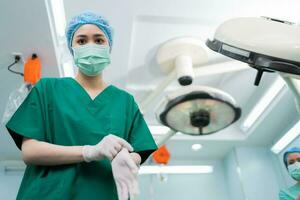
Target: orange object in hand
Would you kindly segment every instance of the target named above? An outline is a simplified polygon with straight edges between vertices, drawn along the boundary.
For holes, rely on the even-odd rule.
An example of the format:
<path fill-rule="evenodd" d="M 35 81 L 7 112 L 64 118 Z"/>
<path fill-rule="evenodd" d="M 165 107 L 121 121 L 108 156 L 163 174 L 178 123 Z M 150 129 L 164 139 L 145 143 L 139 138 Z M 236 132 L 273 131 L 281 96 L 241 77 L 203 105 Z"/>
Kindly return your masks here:
<path fill-rule="evenodd" d="M 158 150 L 156 150 L 153 154 L 153 159 L 156 163 L 161 164 L 166 164 L 168 163 L 170 158 L 170 154 L 167 148 L 166 149 L 166 145 L 161 146 Z"/>
<path fill-rule="evenodd" d="M 24 69 L 24 81 L 33 85 L 35 85 L 38 80 L 40 79 L 41 75 L 41 64 L 40 60 L 37 56 L 36 54 L 33 54 L 31 58 L 29 58 L 25 64 Z"/>

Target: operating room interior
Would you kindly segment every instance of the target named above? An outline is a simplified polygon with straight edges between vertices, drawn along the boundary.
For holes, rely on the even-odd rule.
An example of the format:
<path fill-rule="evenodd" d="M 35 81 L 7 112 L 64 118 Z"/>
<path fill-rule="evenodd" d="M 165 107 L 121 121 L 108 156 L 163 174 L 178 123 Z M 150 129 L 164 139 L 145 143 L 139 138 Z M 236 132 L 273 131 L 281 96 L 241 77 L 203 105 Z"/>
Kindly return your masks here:
<path fill-rule="evenodd" d="M 201 200 L 276 200 L 280 190 L 294 185 L 296 181 L 290 177 L 283 161 L 283 153 L 291 147 L 300 147 L 300 83 L 299 68 L 289 72 L 289 65 L 282 71 L 263 69 L 242 61 L 227 52 L 233 49 L 229 46 L 223 53 L 213 48 L 215 36 L 220 40 L 223 23 L 229 20 L 247 18 L 283 23 L 294 28 L 291 32 L 300 33 L 300 1 L 292 0 L 281 1 L 277 0 L 171 0 L 87 0 L 83 1 L 77 0 L 1 0 L 0 5 L 1 45 L 0 50 L 1 90 L 0 101 L 0 200 L 15 200 L 26 166 L 19 151 L 4 125 L 26 96 L 29 89 L 28 85 L 24 86 L 24 77 L 7 69 L 14 62 L 17 55 L 20 59 L 11 69 L 18 72 L 23 72 L 25 66 L 35 54 L 40 61 L 41 77 L 74 77 L 77 70 L 67 47 L 65 32 L 67 22 L 75 15 L 85 10 L 89 10 L 99 13 L 107 18 L 114 30 L 114 41 L 111 53 L 111 64 L 103 71 L 106 81 L 132 94 L 138 103 L 148 126 L 163 155 L 157 158 L 152 155 L 142 164 L 138 175 L 139 191 L 136 200 Z M 264 26 L 260 26 L 250 34 L 263 49 L 272 53 L 274 49 L 295 55 L 298 51 L 299 62 L 292 60 L 292 65 L 300 63 L 300 36 L 293 41 L 294 37 L 279 31 L 264 30 Z M 186 123 L 187 109 L 194 109 L 195 115 L 210 116 L 211 129 L 204 128 L 207 124 L 194 122 L 198 128 Z M 282 37 L 284 42 L 290 41 L 291 53 L 281 41 L 272 42 L 272 37 Z M 213 96 L 210 103 L 203 100 L 204 93 Z M 231 37 L 241 42 L 243 33 Z M 196 113 L 198 106 L 202 108 Z"/>

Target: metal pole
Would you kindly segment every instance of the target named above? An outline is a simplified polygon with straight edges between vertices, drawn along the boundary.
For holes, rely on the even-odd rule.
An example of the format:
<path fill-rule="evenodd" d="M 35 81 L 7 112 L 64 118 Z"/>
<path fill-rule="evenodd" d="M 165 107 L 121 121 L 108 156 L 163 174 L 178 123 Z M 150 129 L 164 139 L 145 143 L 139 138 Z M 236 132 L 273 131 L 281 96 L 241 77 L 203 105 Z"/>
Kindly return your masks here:
<path fill-rule="evenodd" d="M 155 98 L 156 99 L 165 89 L 176 77 L 176 72 L 174 69 L 173 71 L 169 73 L 165 79 L 157 86 L 155 90 L 154 90 L 143 100 L 142 101 L 140 105 L 140 109 L 142 113 L 147 113 L 149 106 Z"/>
<path fill-rule="evenodd" d="M 279 73 L 286 83 L 288 87 L 292 92 L 294 94 L 296 106 L 297 108 L 297 110 L 300 114 L 300 79 L 297 79 L 293 77 L 293 78 L 291 77 L 287 74 L 283 73 Z"/>
<path fill-rule="evenodd" d="M 170 129 L 167 133 L 159 138 L 158 139 L 156 142 L 157 146 L 159 147 L 165 144 L 171 137 L 177 133 L 176 131 Z"/>

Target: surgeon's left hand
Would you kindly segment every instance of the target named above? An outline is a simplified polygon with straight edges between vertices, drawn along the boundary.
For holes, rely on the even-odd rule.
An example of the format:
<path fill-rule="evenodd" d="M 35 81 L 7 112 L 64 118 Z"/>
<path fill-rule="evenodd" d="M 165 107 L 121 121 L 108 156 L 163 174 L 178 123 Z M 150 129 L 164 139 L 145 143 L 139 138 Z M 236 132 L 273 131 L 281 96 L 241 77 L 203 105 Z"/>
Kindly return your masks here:
<path fill-rule="evenodd" d="M 118 193 L 119 200 L 129 200 L 127 199 L 133 200 L 135 196 L 139 193 L 138 184 L 138 176 L 137 178 L 139 168 L 130 155 L 130 154 L 127 149 L 123 148 L 116 156 L 112 161 L 112 170 L 116 185 Z"/>

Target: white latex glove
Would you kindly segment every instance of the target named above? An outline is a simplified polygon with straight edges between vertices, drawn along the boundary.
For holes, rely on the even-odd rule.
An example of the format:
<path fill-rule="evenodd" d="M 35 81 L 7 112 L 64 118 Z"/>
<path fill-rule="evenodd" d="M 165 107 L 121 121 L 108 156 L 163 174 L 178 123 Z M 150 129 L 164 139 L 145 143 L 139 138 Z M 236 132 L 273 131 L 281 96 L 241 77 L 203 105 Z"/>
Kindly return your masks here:
<path fill-rule="evenodd" d="M 128 150 L 129 151 L 133 151 L 133 148 L 128 142 L 121 138 L 111 134 L 105 136 L 98 144 L 94 145 L 87 145 L 83 146 L 82 152 L 83 158 L 86 162 L 101 160 L 107 157 L 110 161 L 111 160 L 124 148 Z"/>
<path fill-rule="evenodd" d="M 118 194 L 119 200 L 129 200 L 127 199 L 133 200 L 135 196 L 139 193 L 138 182 L 138 174 L 139 166 L 136 165 L 127 149 L 123 148 L 112 161 L 112 170 L 116 185 Z"/>

